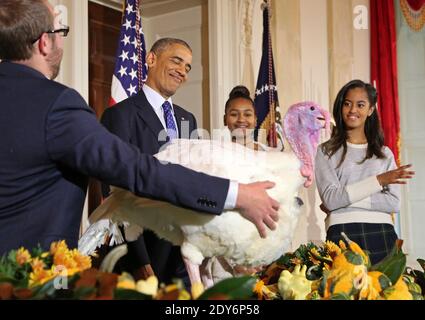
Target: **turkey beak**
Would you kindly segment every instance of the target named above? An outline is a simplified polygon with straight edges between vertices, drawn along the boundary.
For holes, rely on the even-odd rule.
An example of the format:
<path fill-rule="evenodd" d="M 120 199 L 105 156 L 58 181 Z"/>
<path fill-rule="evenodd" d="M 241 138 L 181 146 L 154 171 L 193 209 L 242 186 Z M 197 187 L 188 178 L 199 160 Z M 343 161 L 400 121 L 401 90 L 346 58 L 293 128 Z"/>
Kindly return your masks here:
<path fill-rule="evenodd" d="M 330 116 L 329 112 L 323 109 L 320 109 L 321 116 L 317 117 L 317 119 L 323 123 L 324 121 L 323 128 L 325 128 L 326 134 L 327 135 L 329 136 L 330 134 Z"/>

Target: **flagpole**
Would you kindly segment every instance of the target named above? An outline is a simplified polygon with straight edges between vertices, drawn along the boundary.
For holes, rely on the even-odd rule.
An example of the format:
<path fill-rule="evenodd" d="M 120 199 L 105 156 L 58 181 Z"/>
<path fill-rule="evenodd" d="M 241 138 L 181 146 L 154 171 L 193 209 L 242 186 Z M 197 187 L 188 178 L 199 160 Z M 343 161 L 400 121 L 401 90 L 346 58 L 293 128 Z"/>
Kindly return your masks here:
<path fill-rule="evenodd" d="M 263 0 L 262 10 L 267 9 L 267 17 L 268 39 L 268 59 L 269 63 L 268 68 L 268 79 L 267 83 L 269 87 L 270 92 L 272 92 L 269 96 L 270 127 L 268 135 L 268 142 L 269 146 L 273 147 L 277 147 L 277 136 L 275 123 L 276 123 L 274 95 L 272 90 L 273 82 L 273 66 L 271 63 L 273 60 L 272 54 L 271 37 L 270 26 L 271 10 L 271 6 L 268 0 Z"/>

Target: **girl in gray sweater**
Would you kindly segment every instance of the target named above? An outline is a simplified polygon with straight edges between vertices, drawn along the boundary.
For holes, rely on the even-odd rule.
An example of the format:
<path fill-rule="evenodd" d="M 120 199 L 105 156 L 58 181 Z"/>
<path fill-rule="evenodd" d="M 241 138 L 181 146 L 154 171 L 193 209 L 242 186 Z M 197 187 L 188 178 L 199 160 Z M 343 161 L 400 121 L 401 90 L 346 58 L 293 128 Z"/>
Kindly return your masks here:
<path fill-rule="evenodd" d="M 411 165 L 401 166 L 397 169 L 392 151 L 384 145 L 384 139 L 376 108 L 377 93 L 374 87 L 359 80 L 353 80 L 348 83 L 340 90 L 334 103 L 333 114 L 336 124 L 332 131 L 331 139 L 321 145 L 317 153 L 315 170 L 317 187 L 322 201 L 322 209 L 328 214 L 325 221 L 327 232 L 326 239 L 337 243 L 342 240 L 341 232 L 345 232 L 350 239 L 358 243 L 363 249 L 367 250 L 372 264 L 379 262 L 390 252 L 397 238 L 393 224 L 392 214 L 400 211 L 400 184 L 405 184 L 415 173 L 409 169 Z"/>

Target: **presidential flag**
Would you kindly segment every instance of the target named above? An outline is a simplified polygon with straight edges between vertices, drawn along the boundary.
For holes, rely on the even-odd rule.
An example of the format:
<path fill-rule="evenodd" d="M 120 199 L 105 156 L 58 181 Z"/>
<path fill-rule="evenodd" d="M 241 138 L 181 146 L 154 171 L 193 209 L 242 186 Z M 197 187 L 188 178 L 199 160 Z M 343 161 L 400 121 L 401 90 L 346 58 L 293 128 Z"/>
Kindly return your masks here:
<path fill-rule="evenodd" d="M 140 91 L 147 77 L 146 55 L 144 34 L 143 32 L 139 7 L 140 0 L 125 0 L 120 36 L 118 45 L 115 69 L 112 80 L 110 106 L 124 100 Z"/>
<path fill-rule="evenodd" d="M 256 140 L 262 143 L 266 143 L 270 147 L 283 149 L 283 132 L 281 123 L 281 119 L 276 82 L 273 59 L 271 36 L 269 22 L 270 18 L 269 11 L 269 5 L 266 0 L 262 5 L 263 13 L 263 32 L 262 57 L 257 82 L 254 101 L 256 110 L 257 117 Z"/>

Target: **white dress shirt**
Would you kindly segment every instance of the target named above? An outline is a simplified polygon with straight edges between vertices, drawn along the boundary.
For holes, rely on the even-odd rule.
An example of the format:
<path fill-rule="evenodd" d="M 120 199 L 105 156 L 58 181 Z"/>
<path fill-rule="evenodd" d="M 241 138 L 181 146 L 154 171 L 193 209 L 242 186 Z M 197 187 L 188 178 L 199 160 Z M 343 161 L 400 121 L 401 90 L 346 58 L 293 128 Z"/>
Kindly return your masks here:
<path fill-rule="evenodd" d="M 165 129 L 167 129 L 164 116 L 164 112 L 162 106 L 165 101 L 167 101 L 170 103 L 174 122 L 176 126 L 176 133 L 178 137 L 179 135 L 178 128 L 173 105 L 171 97 L 166 100 L 157 92 L 153 89 L 148 86 L 149 85 L 144 84 L 142 88 L 149 103 L 153 108 L 154 112 L 155 112 L 164 128 Z"/>

